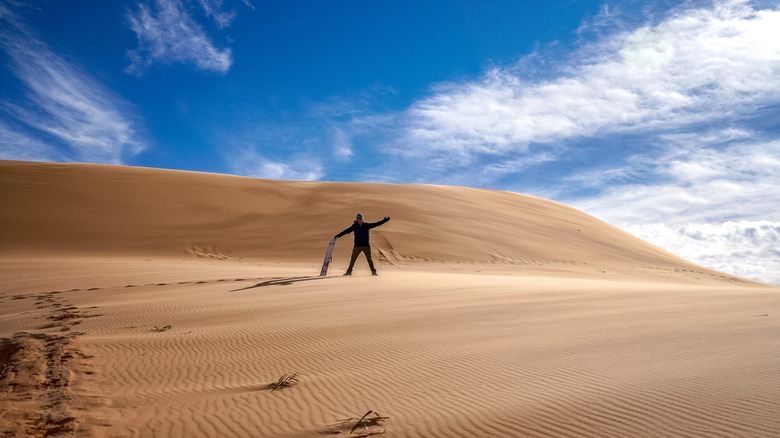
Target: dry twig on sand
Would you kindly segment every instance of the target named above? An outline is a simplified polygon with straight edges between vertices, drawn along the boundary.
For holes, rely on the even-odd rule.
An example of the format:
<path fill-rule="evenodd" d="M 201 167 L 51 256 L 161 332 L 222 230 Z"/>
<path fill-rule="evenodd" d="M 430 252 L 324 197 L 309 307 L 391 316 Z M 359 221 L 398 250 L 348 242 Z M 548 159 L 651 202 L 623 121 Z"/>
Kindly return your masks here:
<path fill-rule="evenodd" d="M 371 427 L 382 427 L 385 421 L 391 417 L 382 416 L 377 412 L 370 410 L 360 418 L 352 428 L 350 431 L 350 436 L 357 430 L 360 435 L 356 436 L 366 436 L 385 433 L 385 429 L 374 430 L 368 429 Z M 374 414 L 373 417 L 369 415 Z"/>
<path fill-rule="evenodd" d="M 155 324 L 153 331 L 158 332 L 163 332 L 171 329 L 172 327 L 171 325 L 167 325 L 162 327 L 157 327 Z"/>
<path fill-rule="evenodd" d="M 275 391 L 294 386 L 298 384 L 298 377 L 299 373 L 297 372 L 290 375 L 285 374 L 280 377 L 278 381 L 270 384 L 267 386 L 273 391 Z"/>

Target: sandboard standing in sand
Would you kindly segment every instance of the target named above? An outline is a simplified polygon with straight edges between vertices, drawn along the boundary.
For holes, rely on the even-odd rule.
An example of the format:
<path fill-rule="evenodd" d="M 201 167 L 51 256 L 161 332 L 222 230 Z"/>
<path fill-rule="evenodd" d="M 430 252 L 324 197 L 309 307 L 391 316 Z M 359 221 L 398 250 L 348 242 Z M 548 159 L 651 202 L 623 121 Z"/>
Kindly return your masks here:
<path fill-rule="evenodd" d="M 322 267 L 321 271 L 320 276 L 326 276 L 329 265 L 332 260 L 332 254 L 335 244 L 337 240 L 336 237 L 329 242 L 326 252 L 325 258 Z"/>

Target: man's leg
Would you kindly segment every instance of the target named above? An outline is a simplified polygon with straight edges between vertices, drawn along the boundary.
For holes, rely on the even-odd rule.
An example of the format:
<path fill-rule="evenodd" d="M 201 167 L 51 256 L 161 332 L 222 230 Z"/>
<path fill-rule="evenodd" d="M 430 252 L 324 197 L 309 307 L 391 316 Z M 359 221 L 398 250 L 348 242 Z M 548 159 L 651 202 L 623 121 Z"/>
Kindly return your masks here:
<path fill-rule="evenodd" d="M 371 253 L 371 248 L 369 247 L 363 247 L 363 251 L 366 257 L 371 271 L 373 275 L 377 275 L 377 272 L 374 266 Z"/>
<path fill-rule="evenodd" d="M 345 274 L 346 275 L 351 275 L 353 268 L 357 258 L 361 251 L 361 247 L 353 247 L 353 249 L 349 266 Z"/>

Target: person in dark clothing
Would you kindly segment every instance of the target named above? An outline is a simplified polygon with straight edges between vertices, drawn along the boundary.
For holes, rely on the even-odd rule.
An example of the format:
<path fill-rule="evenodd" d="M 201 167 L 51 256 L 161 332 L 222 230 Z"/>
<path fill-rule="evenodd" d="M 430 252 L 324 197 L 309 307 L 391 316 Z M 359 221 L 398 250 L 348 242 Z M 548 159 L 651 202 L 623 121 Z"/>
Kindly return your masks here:
<path fill-rule="evenodd" d="M 373 223 L 364 222 L 364 218 L 362 214 L 357 214 L 356 219 L 351 226 L 335 236 L 336 239 L 350 233 L 354 233 L 354 245 L 349 266 L 344 276 L 348 276 L 352 275 L 352 270 L 358 256 L 361 252 L 365 254 L 367 260 L 373 276 L 378 275 L 372 260 L 370 244 L 370 237 L 369 233 L 370 229 L 380 226 L 390 220 L 389 216 L 385 216 L 383 220 Z"/>

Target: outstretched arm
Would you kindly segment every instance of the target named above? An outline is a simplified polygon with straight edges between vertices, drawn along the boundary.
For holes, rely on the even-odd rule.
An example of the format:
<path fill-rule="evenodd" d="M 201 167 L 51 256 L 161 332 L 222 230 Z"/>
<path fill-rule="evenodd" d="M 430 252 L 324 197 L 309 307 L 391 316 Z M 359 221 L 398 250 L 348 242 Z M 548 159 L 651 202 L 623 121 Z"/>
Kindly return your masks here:
<path fill-rule="evenodd" d="M 370 228 L 372 228 L 377 227 L 382 225 L 390 220 L 390 218 L 389 216 L 385 216 L 385 218 L 377 222 L 373 223 L 365 224 Z"/>
<path fill-rule="evenodd" d="M 339 238 L 353 231 L 354 229 L 354 224 L 349 227 L 336 235 L 335 234 L 335 238 Z"/>

